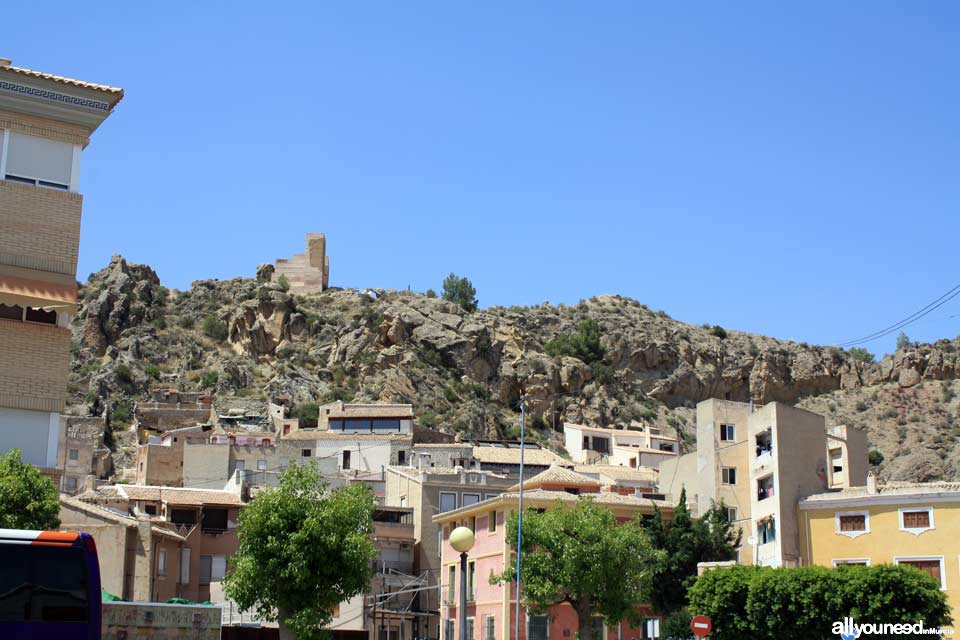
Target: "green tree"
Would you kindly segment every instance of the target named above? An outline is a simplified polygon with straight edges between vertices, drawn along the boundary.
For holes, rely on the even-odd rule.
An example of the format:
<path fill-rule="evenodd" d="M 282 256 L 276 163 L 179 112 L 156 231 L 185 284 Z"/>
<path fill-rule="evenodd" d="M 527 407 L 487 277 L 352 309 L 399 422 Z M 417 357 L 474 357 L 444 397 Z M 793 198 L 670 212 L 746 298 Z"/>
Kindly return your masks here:
<path fill-rule="evenodd" d="M 428 298 L 436 298 L 437 296 L 436 291 L 431 288 L 430 288 L 426 290 L 425 295 Z"/>
<path fill-rule="evenodd" d="M 368 587 L 376 551 L 372 541 L 374 497 L 364 485 L 354 484 L 329 490 L 314 465 L 292 465 L 281 475 L 278 486 L 260 494 L 242 511 L 238 526 L 239 550 L 230 560 L 232 570 L 224 579 L 225 592 L 243 609 L 255 608 L 261 616 L 279 622 L 282 638 L 314 639 L 323 637 L 322 627 L 329 623 L 338 604 L 364 592 Z"/>
<path fill-rule="evenodd" d="M 31 465 L 22 462 L 20 449 L 13 449 L 0 457 L 0 528 L 36 530 L 54 530 L 60 527 L 58 490 L 53 481 Z"/>
<path fill-rule="evenodd" d="M 290 284 L 289 280 L 285 274 L 281 274 L 276 278 L 275 282 L 284 292 L 288 292 L 290 288 Z"/>
<path fill-rule="evenodd" d="M 896 342 L 896 351 L 902 351 L 906 350 L 910 348 L 912 343 L 909 337 L 905 333 L 901 331 L 898 336 Z"/>
<path fill-rule="evenodd" d="M 938 580 L 915 568 L 903 565 L 879 565 L 870 567 L 862 566 L 779 568 L 738 566 L 705 572 L 689 590 L 691 613 L 708 615 L 713 623 L 713 640 L 737 640 L 748 637 L 760 640 L 803 640 L 836 637 L 831 633 L 833 623 L 849 616 L 856 621 L 876 623 L 911 623 L 921 620 L 929 627 L 945 626 L 951 622 L 950 610 Z"/>
<path fill-rule="evenodd" d="M 455 273 L 450 273 L 444 280 L 442 285 L 443 287 L 442 299 L 455 303 L 468 312 L 472 312 L 476 310 L 478 306 L 478 302 L 476 298 L 476 290 L 468 278 L 464 277 L 458 277 Z"/>
<path fill-rule="evenodd" d="M 212 315 L 206 317 L 202 324 L 203 333 L 212 339 L 222 343 L 228 336 L 228 328 L 225 322 L 216 316 Z"/>
<path fill-rule="evenodd" d="M 592 318 L 587 318 L 580 321 L 577 334 L 565 334 L 545 343 L 544 348 L 545 352 L 553 357 L 562 356 L 570 356 L 578 358 L 587 364 L 592 364 L 601 360 L 604 356 L 605 352 L 601 344 L 602 332 L 598 323 Z"/>
<path fill-rule="evenodd" d="M 866 363 L 870 363 L 874 362 L 875 356 L 866 349 L 861 347 L 853 347 L 848 350 L 849 357 L 854 360 Z"/>
<path fill-rule="evenodd" d="M 593 640 L 592 615 L 599 615 L 611 626 L 625 619 L 639 625 L 638 606 L 650 600 L 654 569 L 661 560 L 660 554 L 651 545 L 647 533 L 634 521 L 618 524 L 611 510 L 595 504 L 589 497 L 583 497 L 574 506 L 559 504 L 541 513 L 531 510 L 523 514 L 523 556 L 521 581 L 526 606 L 536 613 L 546 612 L 552 606 L 564 603 L 571 605 L 578 614 L 579 640 Z M 500 584 L 516 580 L 516 565 L 506 568 L 503 574 L 491 577 L 491 583 Z M 518 518 L 512 513 L 507 524 L 508 539 L 515 540 L 517 536 Z"/>
<path fill-rule="evenodd" d="M 668 614 L 675 612 L 686 606 L 687 589 L 697 580 L 697 563 L 731 560 L 736 557 L 736 548 L 740 543 L 742 532 L 728 520 L 725 505 L 713 503 L 708 511 L 698 520 L 693 520 L 686 503 L 685 487 L 681 492 L 672 520 L 665 520 L 658 507 L 653 516 L 646 524 L 653 546 L 664 552 L 664 560 L 656 569 L 654 580 L 657 586 L 651 602 L 658 611 Z"/>

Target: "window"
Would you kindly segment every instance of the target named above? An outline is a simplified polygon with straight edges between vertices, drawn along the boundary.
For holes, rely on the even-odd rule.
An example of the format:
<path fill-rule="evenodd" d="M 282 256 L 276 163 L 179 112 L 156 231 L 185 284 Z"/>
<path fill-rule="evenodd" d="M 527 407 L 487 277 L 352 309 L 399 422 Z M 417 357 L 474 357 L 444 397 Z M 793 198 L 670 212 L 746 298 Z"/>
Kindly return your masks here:
<path fill-rule="evenodd" d="M 466 632 L 466 638 L 469 640 L 473 640 L 475 636 L 474 635 L 475 628 L 474 627 L 474 623 L 475 619 L 472 617 L 468 617 L 466 620 L 466 624 L 465 628 Z"/>
<path fill-rule="evenodd" d="M 166 550 L 161 549 L 158 553 L 158 567 L 157 572 L 158 576 L 166 576 L 167 572 L 167 559 Z"/>
<path fill-rule="evenodd" d="M 495 627 L 496 620 L 494 615 L 486 615 L 484 618 L 484 636 L 483 640 L 496 640 Z"/>
<path fill-rule="evenodd" d="M 212 568 L 212 563 L 213 555 L 200 555 L 200 584 L 208 584 L 211 582 Z"/>
<path fill-rule="evenodd" d="M 726 507 L 726 517 L 728 522 L 735 522 L 737 519 L 737 508 L 733 507 Z"/>
<path fill-rule="evenodd" d="M 27 307 L 25 314 L 25 321 L 29 322 L 53 325 L 56 325 L 57 321 L 57 313 L 54 311 L 46 311 L 42 309 Z"/>
<path fill-rule="evenodd" d="M 841 565 L 864 566 L 870 566 L 870 558 L 862 559 L 836 559 L 832 561 L 833 566 L 836 567 Z"/>
<path fill-rule="evenodd" d="M 24 311 L 23 307 L 15 305 L 7 306 L 9 305 L 0 304 L 0 318 L 21 321 L 23 320 L 23 315 Z"/>
<path fill-rule="evenodd" d="M 79 450 L 77 449 L 69 449 L 69 459 L 72 460 L 78 460 L 79 458 Z"/>
<path fill-rule="evenodd" d="M 195 510 L 189 509 L 177 509 L 175 508 L 171 510 L 170 520 L 173 524 L 180 525 L 194 525 L 197 521 L 197 514 Z"/>
<path fill-rule="evenodd" d="M 594 615 L 591 619 L 592 636 L 594 640 L 602 640 L 604 627 L 603 623 L 602 618 L 595 616 Z"/>
<path fill-rule="evenodd" d="M 404 450 L 399 450 L 398 453 L 398 465 L 402 466 L 406 464 L 406 451 Z"/>
<path fill-rule="evenodd" d="M 351 452 L 348 450 L 344 450 L 342 453 L 342 469 L 349 470 L 351 467 Z"/>
<path fill-rule="evenodd" d="M 721 467 L 721 480 L 722 484 L 729 485 L 736 485 L 736 468 L 732 467 Z"/>
<path fill-rule="evenodd" d="M 468 563 L 467 576 L 467 601 L 475 601 L 475 581 L 476 565 L 475 561 L 471 561 Z"/>
<path fill-rule="evenodd" d="M 480 502 L 480 494 L 472 494 L 464 493 L 462 497 L 462 506 L 466 506 L 474 504 Z"/>
<path fill-rule="evenodd" d="M 68 477 L 65 482 L 67 490 L 74 490 L 78 487 L 78 482 L 76 477 Z"/>
<path fill-rule="evenodd" d="M 899 510 L 900 522 L 900 530 L 918 535 L 926 531 L 934 529 L 934 521 L 933 510 L 930 506 L 923 508 L 905 508 Z"/>
<path fill-rule="evenodd" d="M 660 632 L 660 618 L 649 618 L 644 621 L 643 632 L 643 639 L 658 639 L 661 637 Z"/>
<path fill-rule="evenodd" d="M 305 458 L 307 458 L 311 457 L 312 453 L 313 452 L 309 449 L 302 449 L 301 452 L 301 456 Z"/>
<path fill-rule="evenodd" d="M 734 424 L 720 424 L 720 441 L 735 441 L 736 437 L 736 428 Z"/>
<path fill-rule="evenodd" d="M 228 510 L 223 508 L 206 508 L 203 512 L 201 524 L 201 530 L 205 532 L 217 533 L 221 533 L 227 530 Z"/>
<path fill-rule="evenodd" d="M 772 475 L 770 475 L 757 480 L 757 496 L 758 502 L 774 496 L 775 492 L 774 485 L 774 479 Z"/>
<path fill-rule="evenodd" d="M 869 533 L 869 513 L 864 511 L 862 512 L 838 512 L 835 517 L 835 533 L 853 538 Z"/>
<path fill-rule="evenodd" d="M 226 568 L 226 555 L 200 555 L 200 584 L 206 584 L 219 581 L 224 577 Z"/>
<path fill-rule="evenodd" d="M 590 440 L 589 436 L 584 435 L 583 438 L 582 448 L 586 450 L 590 450 Z"/>
<path fill-rule="evenodd" d="M 245 461 L 243 460 L 237 460 L 235 463 L 235 471 L 241 472 L 242 473 L 245 469 Z"/>
<path fill-rule="evenodd" d="M 476 516 L 471 516 L 467 525 L 470 528 L 471 532 L 472 530 L 475 534 L 477 530 L 476 524 L 477 520 Z"/>
<path fill-rule="evenodd" d="M 544 615 L 533 616 L 528 614 L 527 619 L 527 640 L 548 640 L 549 630 L 549 624 L 548 617 Z"/>
<path fill-rule="evenodd" d="M 771 516 L 757 522 L 758 539 L 760 544 L 766 544 L 776 541 L 776 528 L 775 519 Z"/>
<path fill-rule="evenodd" d="M 448 569 L 448 602 L 454 603 L 456 596 L 456 565 L 450 565 Z"/>
<path fill-rule="evenodd" d="M 257 461 L 257 467 L 256 467 L 258 471 L 265 471 L 267 468 L 267 460 L 263 459 Z"/>
<path fill-rule="evenodd" d="M 488 515 L 488 533 L 495 533 L 497 530 L 497 511 L 491 511 Z"/>
<path fill-rule="evenodd" d="M 609 447 L 609 438 L 598 437 L 594 436 L 592 439 L 592 450 L 593 450 L 599 453 L 608 454 L 610 450 Z"/>
<path fill-rule="evenodd" d="M 180 564 L 181 575 L 180 578 L 180 582 L 185 585 L 190 583 L 190 561 L 191 549 L 187 547 L 181 549 Z"/>
<path fill-rule="evenodd" d="M 898 565 L 902 564 L 914 567 L 929 574 L 940 582 L 942 589 L 946 589 L 944 566 L 944 560 L 942 556 L 933 556 L 931 557 L 894 558 L 894 563 Z"/>
<path fill-rule="evenodd" d="M 156 516 L 157 514 L 157 505 L 149 504 L 144 506 L 144 511 L 147 515 Z"/>
<path fill-rule="evenodd" d="M 74 149 L 72 144 L 15 132 L 8 132 L 8 142 L 6 162 L 6 172 L 3 177 L 7 180 L 68 191 L 71 183 Z"/>
<path fill-rule="evenodd" d="M 452 618 L 444 621 L 444 628 L 445 640 L 457 640 L 455 633 L 455 622 Z"/>
<path fill-rule="evenodd" d="M 454 510 L 457 508 L 457 493 L 440 492 L 440 512 L 444 512 Z"/>

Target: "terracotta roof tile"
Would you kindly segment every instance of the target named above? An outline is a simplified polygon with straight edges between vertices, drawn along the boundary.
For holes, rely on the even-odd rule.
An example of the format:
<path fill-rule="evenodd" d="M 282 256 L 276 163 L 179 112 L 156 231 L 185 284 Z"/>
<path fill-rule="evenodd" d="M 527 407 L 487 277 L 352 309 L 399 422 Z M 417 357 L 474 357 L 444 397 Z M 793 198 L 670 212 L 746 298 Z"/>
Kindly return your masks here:
<path fill-rule="evenodd" d="M 0 66 L 0 70 L 3 70 L 18 74 L 52 81 L 72 86 L 100 91 L 116 95 L 119 97 L 123 97 L 123 89 L 116 87 L 88 82 L 52 74 L 9 65 L 7 66 Z"/>
<path fill-rule="evenodd" d="M 633 467 L 614 465 L 578 465 L 573 468 L 579 473 L 590 475 L 594 474 L 616 481 L 655 482 L 659 479 L 659 472 L 655 469 L 647 467 L 633 468 Z"/>
<path fill-rule="evenodd" d="M 529 488 L 541 487 L 545 485 L 560 485 L 574 487 L 600 487 L 602 483 L 593 479 L 569 469 L 555 465 L 553 465 L 549 468 L 524 481 L 523 486 L 525 491 Z M 510 488 L 511 491 L 519 490 L 520 484 L 519 483 Z"/>
<path fill-rule="evenodd" d="M 520 465 L 520 449 L 485 445 L 478 445 L 473 447 L 473 457 L 482 463 Z M 536 448 L 525 448 L 524 453 L 524 460 L 525 464 L 541 466 L 548 466 L 552 464 L 571 464 L 558 455 L 546 449 Z"/>
<path fill-rule="evenodd" d="M 138 527 L 142 521 L 130 516 L 122 515 L 108 509 L 86 502 L 82 500 L 65 496 L 60 496 L 60 503 L 67 506 L 93 516 L 131 528 Z M 155 525 L 151 525 L 151 531 L 156 534 L 178 541 L 185 541 L 184 537 L 174 531 L 161 527 Z M 71 528 L 71 523 L 67 522 L 63 526 L 67 528 Z"/>
<path fill-rule="evenodd" d="M 239 494 L 227 491 L 138 485 L 118 485 L 118 492 L 123 494 L 131 500 L 156 501 L 161 501 L 171 504 L 194 505 L 232 505 L 239 506 L 243 504 Z"/>

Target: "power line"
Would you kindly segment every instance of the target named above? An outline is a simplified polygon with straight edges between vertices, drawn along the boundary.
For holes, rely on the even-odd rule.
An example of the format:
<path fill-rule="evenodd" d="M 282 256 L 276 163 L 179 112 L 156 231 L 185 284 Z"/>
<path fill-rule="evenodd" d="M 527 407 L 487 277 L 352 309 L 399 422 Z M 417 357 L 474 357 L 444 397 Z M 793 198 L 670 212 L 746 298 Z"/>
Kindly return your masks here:
<path fill-rule="evenodd" d="M 960 283 L 936 299 L 904 319 L 885 328 L 871 334 L 855 339 L 836 343 L 836 346 L 845 347 L 852 346 L 872 341 L 888 335 L 909 325 L 924 317 L 938 308 L 942 306 L 960 294 Z"/>

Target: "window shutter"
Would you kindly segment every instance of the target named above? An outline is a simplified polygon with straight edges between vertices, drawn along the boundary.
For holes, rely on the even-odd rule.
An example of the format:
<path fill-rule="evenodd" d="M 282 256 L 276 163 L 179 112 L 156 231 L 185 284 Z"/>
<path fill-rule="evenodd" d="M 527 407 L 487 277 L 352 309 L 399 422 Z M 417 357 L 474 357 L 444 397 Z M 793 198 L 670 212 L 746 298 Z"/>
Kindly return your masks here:
<path fill-rule="evenodd" d="M 66 186 L 70 186 L 73 155 L 73 145 L 40 137 L 11 132 L 9 137 L 6 174 L 46 181 Z"/>

